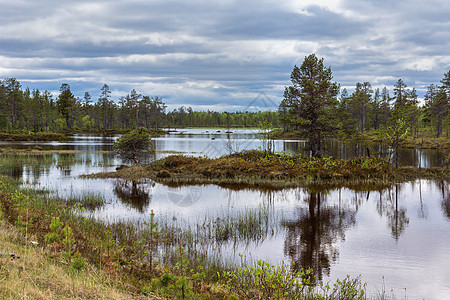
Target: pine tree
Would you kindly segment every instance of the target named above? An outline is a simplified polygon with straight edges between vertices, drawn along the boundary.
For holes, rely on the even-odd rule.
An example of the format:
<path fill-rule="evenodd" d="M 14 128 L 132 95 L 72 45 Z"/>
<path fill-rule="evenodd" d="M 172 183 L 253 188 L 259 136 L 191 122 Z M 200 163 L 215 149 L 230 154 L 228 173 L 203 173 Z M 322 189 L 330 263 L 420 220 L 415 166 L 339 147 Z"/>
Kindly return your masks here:
<path fill-rule="evenodd" d="M 318 59 L 314 53 L 305 58 L 300 67 L 295 66 L 291 74 L 291 79 L 292 85 L 286 88 L 284 94 L 285 103 L 289 110 L 289 123 L 294 127 L 302 130 L 309 136 L 309 147 L 313 156 L 320 156 L 324 149 L 323 140 L 326 135 L 337 131 L 337 129 L 334 112 L 338 103 L 336 97 L 339 91 L 338 83 L 332 82 L 332 73 L 330 67 L 325 67 L 323 63 L 323 59 Z"/>
<path fill-rule="evenodd" d="M 75 102 L 76 102 L 75 98 L 70 89 L 69 85 L 65 83 L 63 83 L 60 88 L 60 94 L 58 97 L 57 102 L 58 112 L 59 110 L 61 116 L 64 120 L 66 124 L 69 129 L 73 127 L 74 123 L 74 112 L 76 104 Z"/>

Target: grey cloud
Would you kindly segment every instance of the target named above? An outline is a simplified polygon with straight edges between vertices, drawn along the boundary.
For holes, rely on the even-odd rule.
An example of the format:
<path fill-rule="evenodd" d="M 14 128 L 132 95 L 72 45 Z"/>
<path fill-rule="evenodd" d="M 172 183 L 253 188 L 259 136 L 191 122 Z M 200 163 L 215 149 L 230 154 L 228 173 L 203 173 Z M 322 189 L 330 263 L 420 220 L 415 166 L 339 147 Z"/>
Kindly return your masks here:
<path fill-rule="evenodd" d="M 5 58 L 0 63 L 0 69 L 10 76 L 17 77 L 26 86 L 57 91 L 62 82 L 69 82 L 75 94 L 82 96 L 87 90 L 96 98 L 103 83 L 109 84 L 116 96 L 135 88 L 145 94 L 163 96 L 168 104 L 183 103 L 187 106 L 219 104 L 223 107 L 235 107 L 247 102 L 262 91 L 278 101 L 282 96 L 283 86 L 289 84 L 289 75 L 294 64 L 299 64 L 305 55 L 314 52 L 325 59 L 325 63 L 332 67 L 334 79 L 344 86 L 354 86 L 357 81 L 373 81 L 380 85 L 391 86 L 397 78 L 402 78 L 411 86 L 423 86 L 423 82 L 438 83 L 450 66 L 448 18 L 450 7 L 445 0 L 431 0 L 426 3 L 417 0 L 397 1 L 344 0 L 336 11 L 317 5 L 305 7 L 309 14 L 299 14 L 275 1 L 226 1 L 215 3 L 211 1 L 83 1 L 18 1 L 3 3 L 0 12 L 0 56 Z"/>

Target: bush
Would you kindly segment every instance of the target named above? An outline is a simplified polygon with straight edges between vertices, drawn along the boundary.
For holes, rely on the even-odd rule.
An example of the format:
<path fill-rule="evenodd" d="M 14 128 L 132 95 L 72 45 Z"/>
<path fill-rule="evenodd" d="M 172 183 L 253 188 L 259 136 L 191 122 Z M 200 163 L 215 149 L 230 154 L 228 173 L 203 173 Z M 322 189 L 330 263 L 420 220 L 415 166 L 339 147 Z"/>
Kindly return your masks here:
<path fill-rule="evenodd" d="M 116 153 L 120 155 L 122 159 L 129 161 L 134 161 L 138 166 L 140 163 L 140 161 L 145 155 L 154 151 L 151 147 L 151 138 L 149 132 L 144 128 L 140 128 L 131 131 L 128 133 L 123 135 L 115 142 L 113 147 Z"/>

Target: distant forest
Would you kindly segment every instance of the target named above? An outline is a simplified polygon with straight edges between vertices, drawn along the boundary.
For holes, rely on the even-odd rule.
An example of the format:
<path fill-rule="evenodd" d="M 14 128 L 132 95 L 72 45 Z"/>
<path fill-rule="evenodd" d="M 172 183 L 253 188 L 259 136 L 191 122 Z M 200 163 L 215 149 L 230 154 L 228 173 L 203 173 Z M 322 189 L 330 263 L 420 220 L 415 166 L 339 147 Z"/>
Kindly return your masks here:
<path fill-rule="evenodd" d="M 71 91 L 69 85 L 64 83 L 60 88 L 60 93 L 55 100 L 51 92 L 38 90 L 22 89 L 20 82 L 13 78 L 8 78 L 0 81 L 0 131 L 8 132 L 25 130 L 34 132 L 45 131 L 71 131 L 75 130 L 90 131 L 123 131 L 140 127 L 151 129 L 190 127 L 255 127 L 263 121 L 270 122 L 274 127 L 281 126 L 277 111 L 247 112 L 231 112 L 195 111 L 190 107 L 181 107 L 172 111 L 167 111 L 166 106 L 162 99 L 158 97 L 152 97 L 139 94 L 133 89 L 127 96 L 119 98 L 117 102 L 112 100 L 109 86 L 105 83 L 100 92 L 100 96 L 97 101 L 93 101 L 91 96 L 87 91 L 83 98 L 75 97 Z"/>
<path fill-rule="evenodd" d="M 286 87 L 284 98 L 277 111 L 241 112 L 194 111 L 191 107 L 181 107 L 169 112 L 162 98 L 142 95 L 133 90 L 126 96 L 113 101 L 109 86 L 105 83 L 99 92 L 100 97 L 95 102 L 87 91 L 82 99 L 74 96 L 69 85 L 65 83 L 61 85 L 59 94 L 55 99 L 50 92 L 23 88 L 16 78 L 7 78 L 0 81 L 0 131 L 6 132 L 29 131 L 33 132 L 50 131 L 60 132 L 67 131 L 89 131 L 94 132 L 123 131 L 139 127 L 154 129 L 181 127 L 224 127 L 228 128 L 245 127 L 257 127 L 263 123 L 272 127 L 283 128 L 284 131 L 297 131 L 302 128 L 302 120 L 296 120 L 296 109 L 303 110 L 301 97 L 297 99 L 294 93 Z M 410 133 L 416 136 L 420 130 L 439 137 L 445 134 L 448 138 L 450 123 L 449 111 L 450 87 L 450 70 L 444 76 L 440 83 L 428 85 L 424 105 L 419 105 L 418 96 L 415 88 L 408 88 L 400 78 L 395 85 L 393 91 L 389 91 L 386 87 L 374 89 L 369 82 L 357 83 L 353 92 L 349 94 L 346 89 L 339 90 L 338 84 L 334 95 L 328 95 L 335 100 L 327 116 L 344 131 L 363 134 L 367 131 L 388 127 L 391 119 L 400 115 L 410 127 Z M 295 67 L 291 79 L 295 72 Z"/>

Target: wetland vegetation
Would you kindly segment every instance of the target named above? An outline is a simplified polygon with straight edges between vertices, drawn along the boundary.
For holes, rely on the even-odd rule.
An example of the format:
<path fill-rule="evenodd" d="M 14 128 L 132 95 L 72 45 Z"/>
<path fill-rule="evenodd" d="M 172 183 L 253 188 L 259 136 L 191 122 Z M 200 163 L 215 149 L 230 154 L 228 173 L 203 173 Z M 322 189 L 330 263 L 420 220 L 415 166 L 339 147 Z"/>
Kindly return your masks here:
<path fill-rule="evenodd" d="M 329 157 L 306 157 L 300 154 L 292 156 L 288 153 L 268 153 L 258 150 L 250 150 L 215 158 L 197 157 L 178 155 L 173 155 L 156 161 L 147 166 L 136 166 L 123 168 L 115 172 L 110 172 L 87 175 L 92 178 L 119 178 L 137 180 L 144 178 L 150 178 L 155 181 L 164 183 L 197 184 L 213 183 L 218 184 L 236 184 L 251 187 L 275 187 L 282 188 L 298 186 L 320 185 L 353 187 L 363 185 L 377 185 L 385 186 L 400 182 L 408 181 L 420 178 L 449 179 L 448 167 L 434 168 L 393 167 L 389 160 L 381 158 L 360 157 L 348 160 L 336 159 Z"/>

